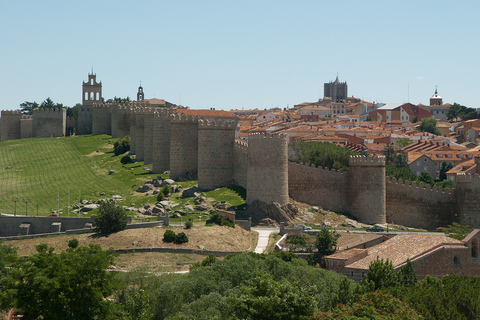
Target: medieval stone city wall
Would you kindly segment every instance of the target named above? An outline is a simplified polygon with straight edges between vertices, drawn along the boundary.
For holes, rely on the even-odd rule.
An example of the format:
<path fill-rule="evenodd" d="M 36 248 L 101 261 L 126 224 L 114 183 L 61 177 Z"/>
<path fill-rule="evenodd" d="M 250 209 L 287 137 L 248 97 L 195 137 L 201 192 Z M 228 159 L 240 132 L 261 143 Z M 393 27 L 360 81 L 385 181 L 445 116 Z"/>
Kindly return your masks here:
<path fill-rule="evenodd" d="M 247 183 L 248 151 L 248 143 L 244 141 L 239 140 L 235 140 L 233 154 L 234 152 L 233 167 L 233 179 L 235 184 L 241 186 L 245 188 L 247 187 Z"/>
<path fill-rule="evenodd" d="M 149 111 L 142 108 L 143 109 L 138 109 L 135 114 L 135 129 L 134 133 L 135 137 L 135 150 L 136 160 L 139 161 L 143 161 L 144 159 L 144 113 Z"/>
<path fill-rule="evenodd" d="M 386 191 L 385 184 L 386 180 L 385 171 L 385 157 L 382 156 L 378 157 L 352 156 L 349 158 L 348 187 L 348 212 L 361 221 L 365 223 L 373 224 L 386 222 L 385 209 L 386 211 Z"/>
<path fill-rule="evenodd" d="M 32 138 L 33 136 L 33 117 L 29 115 L 22 115 L 20 121 L 21 139 Z"/>
<path fill-rule="evenodd" d="M 33 110 L 33 137 L 61 137 L 65 136 L 66 130 L 66 109 L 48 109 L 38 108 Z"/>
<path fill-rule="evenodd" d="M 211 190 L 220 187 L 231 185 L 233 184 L 233 165 L 235 133 L 237 121 L 221 120 L 216 121 L 200 120 L 198 126 L 198 186 L 203 190 Z"/>
<path fill-rule="evenodd" d="M 66 122 L 66 135 L 69 136 L 74 135 L 76 132 L 78 124 L 76 119 L 72 117 L 67 117 Z"/>
<path fill-rule="evenodd" d="M 154 111 L 153 109 L 149 111 L 144 113 L 144 130 L 143 135 L 144 135 L 143 139 L 144 143 L 144 164 L 152 164 L 153 162 L 153 142 L 154 120 Z"/>
<path fill-rule="evenodd" d="M 131 108 L 130 111 L 130 115 L 129 117 L 130 121 L 129 128 L 129 132 L 127 135 L 131 136 L 130 137 L 130 150 L 129 154 L 136 154 L 136 116 L 138 112 L 138 108 Z"/>
<path fill-rule="evenodd" d="M 0 119 L 1 123 L 1 141 L 5 141 L 17 139 L 21 139 L 21 120 L 22 116 L 21 111 L 8 111 L 4 110 L 6 111 L 1 111 L 1 115 Z"/>
<path fill-rule="evenodd" d="M 477 174 L 473 175 L 467 174 L 457 175 L 456 180 L 456 201 L 458 204 L 458 210 L 456 218 L 458 223 L 469 225 L 479 229 L 480 225 L 480 178 Z"/>
<path fill-rule="evenodd" d="M 112 113 L 113 107 L 111 104 L 107 104 L 101 103 L 103 104 L 94 104 L 92 110 L 92 135 L 96 135 L 105 134 L 112 135 Z"/>
<path fill-rule="evenodd" d="M 457 211 L 456 191 L 442 188 L 427 186 L 413 182 L 406 182 L 392 178 L 387 178 L 386 187 L 386 213 L 388 222 L 391 223 L 414 227 L 423 228 L 431 230 L 441 226 L 445 227 L 455 221 L 455 215 Z"/>
<path fill-rule="evenodd" d="M 93 110 L 93 106 L 83 106 L 79 108 L 78 113 L 78 126 L 76 132 L 80 135 L 88 134 L 92 134 Z"/>
<path fill-rule="evenodd" d="M 162 173 L 170 169 L 170 156 L 171 132 L 170 134 L 171 127 L 170 122 L 171 116 L 174 112 L 174 110 L 169 108 L 161 108 L 156 111 L 154 118 L 153 143 L 152 149 L 153 151 L 152 160 L 152 172 Z"/>
<path fill-rule="evenodd" d="M 313 165 L 304 164 L 293 162 L 289 162 L 288 167 L 288 184 L 289 194 L 292 199 L 312 205 L 319 206 L 323 208 L 337 212 L 348 212 L 347 189 L 348 182 L 346 173 L 335 170 L 331 170 L 327 168 L 317 167 Z"/>
<path fill-rule="evenodd" d="M 130 119 L 132 111 L 130 105 L 117 105 L 112 113 L 112 137 L 122 139 L 126 136 L 130 136 L 130 125 L 131 121 Z M 113 134 L 116 132 L 116 135 Z"/>
<path fill-rule="evenodd" d="M 198 121 L 201 119 L 197 116 L 186 116 L 184 113 L 172 115 L 170 124 L 171 128 L 170 145 L 170 177 L 175 180 L 184 179 L 197 180 L 198 168 Z"/>
<path fill-rule="evenodd" d="M 289 203 L 288 190 L 288 165 L 287 142 L 287 136 L 283 134 L 255 133 L 251 133 L 248 137 L 247 200 L 247 204 L 251 204 L 253 201 L 258 200 L 267 203 L 277 202 L 281 205 Z"/>

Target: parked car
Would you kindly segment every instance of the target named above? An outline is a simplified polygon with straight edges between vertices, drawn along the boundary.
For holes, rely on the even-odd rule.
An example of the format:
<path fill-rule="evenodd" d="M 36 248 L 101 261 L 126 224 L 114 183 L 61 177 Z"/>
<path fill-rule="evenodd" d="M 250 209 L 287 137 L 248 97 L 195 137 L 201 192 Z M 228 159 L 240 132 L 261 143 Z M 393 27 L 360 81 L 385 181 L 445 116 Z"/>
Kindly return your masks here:
<path fill-rule="evenodd" d="M 383 232 L 384 230 L 384 228 L 375 225 L 375 226 L 366 229 L 367 232 Z"/>
<path fill-rule="evenodd" d="M 296 229 L 307 230 L 312 230 L 312 228 L 308 226 L 306 226 L 302 224 L 297 224 L 299 225 L 296 225 L 292 228 Z"/>

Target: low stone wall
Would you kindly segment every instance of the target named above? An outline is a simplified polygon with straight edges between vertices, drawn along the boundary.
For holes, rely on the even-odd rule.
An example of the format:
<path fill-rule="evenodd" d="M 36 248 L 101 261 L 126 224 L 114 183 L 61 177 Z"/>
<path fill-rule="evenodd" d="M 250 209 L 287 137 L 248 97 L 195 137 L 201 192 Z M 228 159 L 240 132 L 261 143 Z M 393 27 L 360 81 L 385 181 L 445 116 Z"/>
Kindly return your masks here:
<path fill-rule="evenodd" d="M 114 251 L 119 254 L 136 253 L 154 252 L 169 253 L 176 253 L 193 254 L 197 254 L 206 255 L 213 254 L 218 257 L 223 257 L 230 254 L 237 254 L 251 252 L 251 247 L 245 250 L 239 251 L 224 251 L 202 250 L 195 249 L 177 248 L 138 248 L 134 249 L 119 249 Z"/>
<path fill-rule="evenodd" d="M 74 229 L 83 229 L 88 224 L 95 225 L 94 219 L 90 217 L 86 218 L 68 217 L 46 217 L 24 216 L 0 216 L 0 237 L 22 236 L 38 234 L 46 234 L 62 232 Z"/>

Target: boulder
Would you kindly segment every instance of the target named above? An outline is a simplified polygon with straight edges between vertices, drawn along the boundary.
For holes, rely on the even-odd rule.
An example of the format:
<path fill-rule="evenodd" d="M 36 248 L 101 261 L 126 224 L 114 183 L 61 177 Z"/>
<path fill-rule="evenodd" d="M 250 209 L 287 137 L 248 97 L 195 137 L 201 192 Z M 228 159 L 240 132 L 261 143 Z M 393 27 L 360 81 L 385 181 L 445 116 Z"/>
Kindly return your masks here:
<path fill-rule="evenodd" d="M 93 210 L 98 209 L 99 205 L 97 204 L 88 204 L 86 205 L 79 210 L 82 212 L 88 212 Z"/>
<path fill-rule="evenodd" d="M 200 205 L 197 205 L 195 208 L 195 210 L 201 211 L 205 211 L 209 209 L 208 205 L 204 203 Z"/>
<path fill-rule="evenodd" d="M 185 205 L 184 208 L 185 210 L 192 211 L 194 210 L 194 207 L 191 205 Z"/>
<path fill-rule="evenodd" d="M 271 204 L 267 204 L 256 200 L 252 202 L 249 208 L 249 212 L 253 215 L 251 216 L 259 220 L 265 218 L 269 218 L 274 220 L 278 222 L 288 222 L 294 219 L 298 216 L 298 209 L 292 204 L 281 205 L 275 201 Z"/>
<path fill-rule="evenodd" d="M 207 197 L 199 196 L 201 197 L 198 197 L 194 200 L 194 204 L 197 205 L 201 204 L 201 203 L 205 202 L 206 198 Z"/>
<path fill-rule="evenodd" d="M 196 197 L 200 196 L 201 192 L 201 189 L 196 186 L 186 189 L 182 192 L 182 196 L 183 198 L 190 197 Z"/>
<path fill-rule="evenodd" d="M 229 204 L 224 201 L 220 202 L 216 202 L 213 206 L 214 208 L 222 210 L 227 210 L 229 208 Z"/>
<path fill-rule="evenodd" d="M 142 193 L 150 191 L 155 189 L 154 185 L 152 184 L 147 183 L 142 186 L 138 187 L 136 191 Z"/>
<path fill-rule="evenodd" d="M 123 197 L 118 195 L 113 195 L 111 198 L 112 200 L 117 201 L 123 201 Z"/>
<path fill-rule="evenodd" d="M 166 179 L 162 182 L 161 186 L 168 185 L 173 185 L 175 181 L 172 179 Z"/>
<path fill-rule="evenodd" d="M 175 213 L 177 213 L 181 215 L 181 216 L 185 216 L 187 213 L 183 211 L 179 210 L 176 210 Z"/>
<path fill-rule="evenodd" d="M 153 180 L 153 184 L 156 188 L 157 186 L 157 188 L 162 186 L 162 180 L 156 179 Z"/>
<path fill-rule="evenodd" d="M 152 208 L 152 213 L 155 214 L 163 214 L 165 213 L 165 209 L 162 207 L 160 207 L 156 206 Z"/>
<path fill-rule="evenodd" d="M 114 170 L 110 170 L 108 174 L 111 175 L 117 172 Z"/>
<path fill-rule="evenodd" d="M 170 185 L 170 187 L 171 193 L 175 193 L 179 192 L 182 188 L 180 185 Z"/>

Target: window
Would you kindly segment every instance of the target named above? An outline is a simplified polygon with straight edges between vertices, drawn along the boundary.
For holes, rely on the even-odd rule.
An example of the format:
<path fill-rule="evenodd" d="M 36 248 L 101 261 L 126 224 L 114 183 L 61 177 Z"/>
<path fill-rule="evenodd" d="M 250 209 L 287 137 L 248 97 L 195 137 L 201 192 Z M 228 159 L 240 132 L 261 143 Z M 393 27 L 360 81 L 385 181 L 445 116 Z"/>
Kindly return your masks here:
<path fill-rule="evenodd" d="M 420 162 L 417 162 L 417 167 L 418 167 L 422 164 Z"/>
<path fill-rule="evenodd" d="M 456 256 L 455 256 L 453 258 L 453 265 L 456 266 L 461 266 L 461 262 L 460 257 Z"/>
<path fill-rule="evenodd" d="M 425 163 L 427 160 L 427 158 L 425 156 L 424 159 Z"/>

